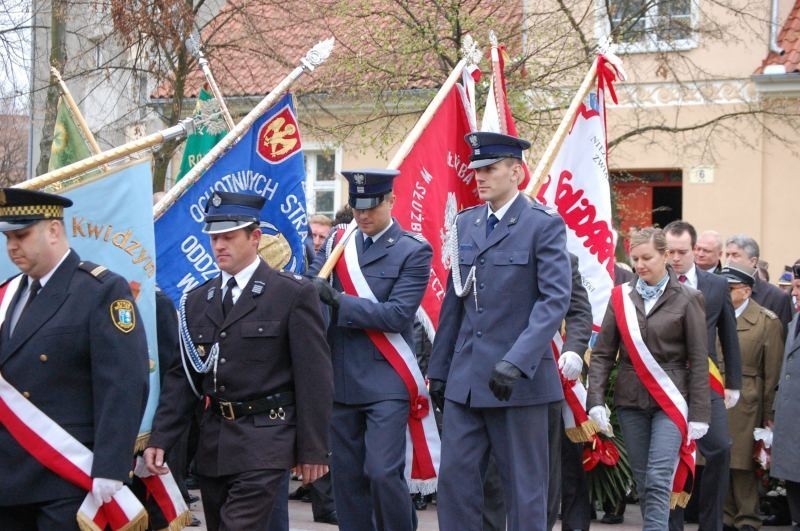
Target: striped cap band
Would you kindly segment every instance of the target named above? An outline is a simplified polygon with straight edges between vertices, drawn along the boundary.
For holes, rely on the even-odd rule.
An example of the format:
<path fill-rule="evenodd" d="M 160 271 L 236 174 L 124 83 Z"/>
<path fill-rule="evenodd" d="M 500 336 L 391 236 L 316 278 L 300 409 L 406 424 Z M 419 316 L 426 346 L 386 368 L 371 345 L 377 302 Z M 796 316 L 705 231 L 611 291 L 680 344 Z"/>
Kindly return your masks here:
<path fill-rule="evenodd" d="M 0 206 L 0 219 L 5 218 L 38 218 L 42 219 L 59 218 L 63 218 L 64 207 L 60 205 L 21 205 L 17 206 Z"/>

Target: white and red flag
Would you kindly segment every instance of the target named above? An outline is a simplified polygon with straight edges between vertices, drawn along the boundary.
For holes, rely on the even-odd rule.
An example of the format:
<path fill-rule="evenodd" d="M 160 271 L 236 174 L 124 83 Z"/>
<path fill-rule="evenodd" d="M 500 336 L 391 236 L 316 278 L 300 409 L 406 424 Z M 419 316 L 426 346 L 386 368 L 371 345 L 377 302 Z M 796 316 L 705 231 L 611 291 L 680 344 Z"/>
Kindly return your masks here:
<path fill-rule="evenodd" d="M 480 130 L 482 131 L 499 133 L 517 137 L 519 136 L 507 97 L 505 71 L 505 63 L 508 56 L 505 46 L 493 43 L 490 53 L 492 67 L 489 87 Z M 523 155 L 523 166 L 525 177 L 518 187 L 523 190 L 528 186 L 530 179 L 530 172 Z"/>
<path fill-rule="evenodd" d="M 616 70 L 603 55 L 597 57 L 597 87 L 580 106 L 571 129 L 552 165 L 549 174 L 537 194 L 537 199 L 544 204 L 555 208 L 564 220 L 567 228 L 567 249 L 578 257 L 581 275 L 591 303 L 593 316 L 593 339 L 599 329 L 614 285 L 614 255 L 616 236 L 613 226 L 607 156 L 607 143 L 605 101 L 606 89 L 616 104 L 616 97 L 612 83 L 616 78 Z"/>
<path fill-rule="evenodd" d="M 408 154 L 398 166 L 400 177 L 395 180 L 394 189 L 396 200 L 392 213 L 405 229 L 422 234 L 433 247 L 433 256 L 429 283 L 417 315 L 432 341 L 438 326 L 440 309 L 444 297 L 449 269 L 449 257 L 445 250 L 448 234 L 459 211 L 480 202 L 474 179 L 474 171 L 468 168 L 471 150 L 463 138 L 475 129 L 475 119 L 473 91 L 472 85 L 481 72 L 465 69 L 462 78 L 464 85 L 455 84 L 443 100 L 429 123 Z"/>

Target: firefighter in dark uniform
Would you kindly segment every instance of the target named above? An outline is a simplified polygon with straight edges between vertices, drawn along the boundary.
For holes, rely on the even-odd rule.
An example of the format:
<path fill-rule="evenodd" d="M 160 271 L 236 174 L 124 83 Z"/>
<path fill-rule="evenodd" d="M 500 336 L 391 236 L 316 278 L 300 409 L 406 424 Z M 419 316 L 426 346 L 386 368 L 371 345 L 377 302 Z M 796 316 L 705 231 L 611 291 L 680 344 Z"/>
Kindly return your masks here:
<path fill-rule="evenodd" d="M 257 254 L 261 233 L 258 224 L 264 197 L 248 194 L 214 192 L 207 207 L 204 231 L 211 235 L 211 246 L 222 274 L 188 293 L 180 304 L 180 332 L 184 366 L 174 366 L 166 376 L 145 460 L 151 472 L 165 473 L 164 452 L 176 442 L 199 400 L 203 401 L 198 447 L 195 459 L 208 530 L 267 530 L 276 495 L 291 467 L 297 465 L 305 482 L 311 482 L 326 473 L 329 450 L 328 435 L 332 397 L 332 371 L 319 303 L 313 284 L 300 276 L 271 269 Z"/>
<path fill-rule="evenodd" d="M 8 255 L 23 274 L 14 295 L 8 291 L 11 279 L 1 288 L 10 299 L 0 333 L 0 372 L 5 380 L 48 417 L 94 453 L 91 468 L 92 494 L 97 502 L 108 501 L 132 476 L 133 452 L 148 392 L 148 357 L 145 336 L 129 286 L 123 278 L 101 266 L 81 260 L 75 251 L 70 249 L 63 220 L 63 209 L 72 205 L 72 200 L 52 194 L 11 188 L 0 189 L 0 231 L 5 232 Z M 0 422 L 0 530 L 77 529 L 76 513 L 88 493 L 49 470 L 20 445 L 7 427 Z"/>

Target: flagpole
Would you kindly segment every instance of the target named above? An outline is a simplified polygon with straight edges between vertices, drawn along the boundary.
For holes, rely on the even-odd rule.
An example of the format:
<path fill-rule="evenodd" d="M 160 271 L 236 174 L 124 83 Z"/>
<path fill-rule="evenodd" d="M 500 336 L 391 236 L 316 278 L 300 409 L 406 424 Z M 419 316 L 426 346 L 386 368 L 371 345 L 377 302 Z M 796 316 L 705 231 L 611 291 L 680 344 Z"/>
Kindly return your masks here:
<path fill-rule="evenodd" d="M 187 40 L 187 46 L 190 50 L 197 60 L 202 70 L 214 96 L 218 103 L 223 117 L 225 121 L 229 131 L 233 129 L 235 124 L 229 111 L 225 103 L 220 89 L 216 82 L 210 67 L 209 63 L 201 49 L 199 33 L 194 32 Z"/>
<path fill-rule="evenodd" d="M 474 40 L 468 34 L 463 41 L 462 52 L 463 58 L 459 61 L 417 122 L 402 143 L 388 165 L 390 169 L 398 168 L 431 121 L 439 107 L 460 77 L 463 70 L 468 64 L 476 64 L 480 59 L 480 52 Z M 317 275 L 322 278 L 328 278 L 343 252 L 347 239 L 341 239 L 334 248 Z"/>
<path fill-rule="evenodd" d="M 158 219 L 171 205 L 175 203 L 192 184 L 218 159 L 245 134 L 255 121 L 259 119 L 277 101 L 304 72 L 312 71 L 329 57 L 334 45 L 334 38 L 330 38 L 316 44 L 306 55 L 298 66 L 289 74 L 267 95 L 206 154 L 177 182 L 153 208 L 154 219 Z"/>
<path fill-rule="evenodd" d="M 563 117 L 553 137 L 550 141 L 533 174 L 525 193 L 531 197 L 535 197 L 549 172 L 557 154 L 568 134 L 580 106 L 586 96 L 594 86 L 597 75 L 597 69 L 598 59 L 596 58 L 593 62 L 583 81 Z"/>
<path fill-rule="evenodd" d="M 51 66 L 51 73 L 58 83 L 65 101 L 73 117 L 94 154 L 101 153 L 101 149 L 72 96 L 68 88 L 62 78 L 59 71 L 55 67 Z"/>
<path fill-rule="evenodd" d="M 168 141 L 185 136 L 193 130 L 193 118 L 188 118 L 183 120 L 176 125 L 145 137 L 97 154 L 15 185 L 14 187 L 31 190 L 40 189 L 56 182 L 82 174 L 112 162 Z"/>

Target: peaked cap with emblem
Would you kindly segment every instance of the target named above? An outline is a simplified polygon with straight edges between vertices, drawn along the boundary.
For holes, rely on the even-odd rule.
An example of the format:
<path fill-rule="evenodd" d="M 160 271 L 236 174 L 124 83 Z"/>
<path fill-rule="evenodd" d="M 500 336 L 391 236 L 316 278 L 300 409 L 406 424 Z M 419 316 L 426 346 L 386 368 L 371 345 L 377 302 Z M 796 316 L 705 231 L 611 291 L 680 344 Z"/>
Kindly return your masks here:
<path fill-rule="evenodd" d="M 206 205 L 205 225 L 202 232 L 209 234 L 218 234 L 236 230 L 260 222 L 260 213 L 265 203 L 265 198 L 259 195 L 227 192 L 214 192 Z"/>
<path fill-rule="evenodd" d="M 362 210 L 373 208 L 379 205 L 383 200 L 385 195 L 392 191 L 394 177 L 395 178 L 401 173 L 397 170 L 391 169 L 364 169 L 360 170 L 345 170 L 340 173 L 349 181 L 349 198 L 348 203 L 352 208 Z"/>
<path fill-rule="evenodd" d="M 511 136 L 503 134 L 490 132 L 473 132 L 463 137 L 472 150 L 469 168 L 474 169 L 491 165 L 503 159 L 508 158 L 522 159 L 522 152 L 530 148 L 530 142 Z"/>
<path fill-rule="evenodd" d="M 755 282 L 755 269 L 741 267 L 739 266 L 727 265 L 720 270 L 720 275 L 725 278 L 729 284 L 743 284 L 753 288 Z"/>
<path fill-rule="evenodd" d="M 48 219 L 64 219 L 64 208 L 72 206 L 73 202 L 68 198 L 44 192 L 17 188 L 0 188 L 0 232 L 12 231 L 22 229 L 38 221 Z"/>

